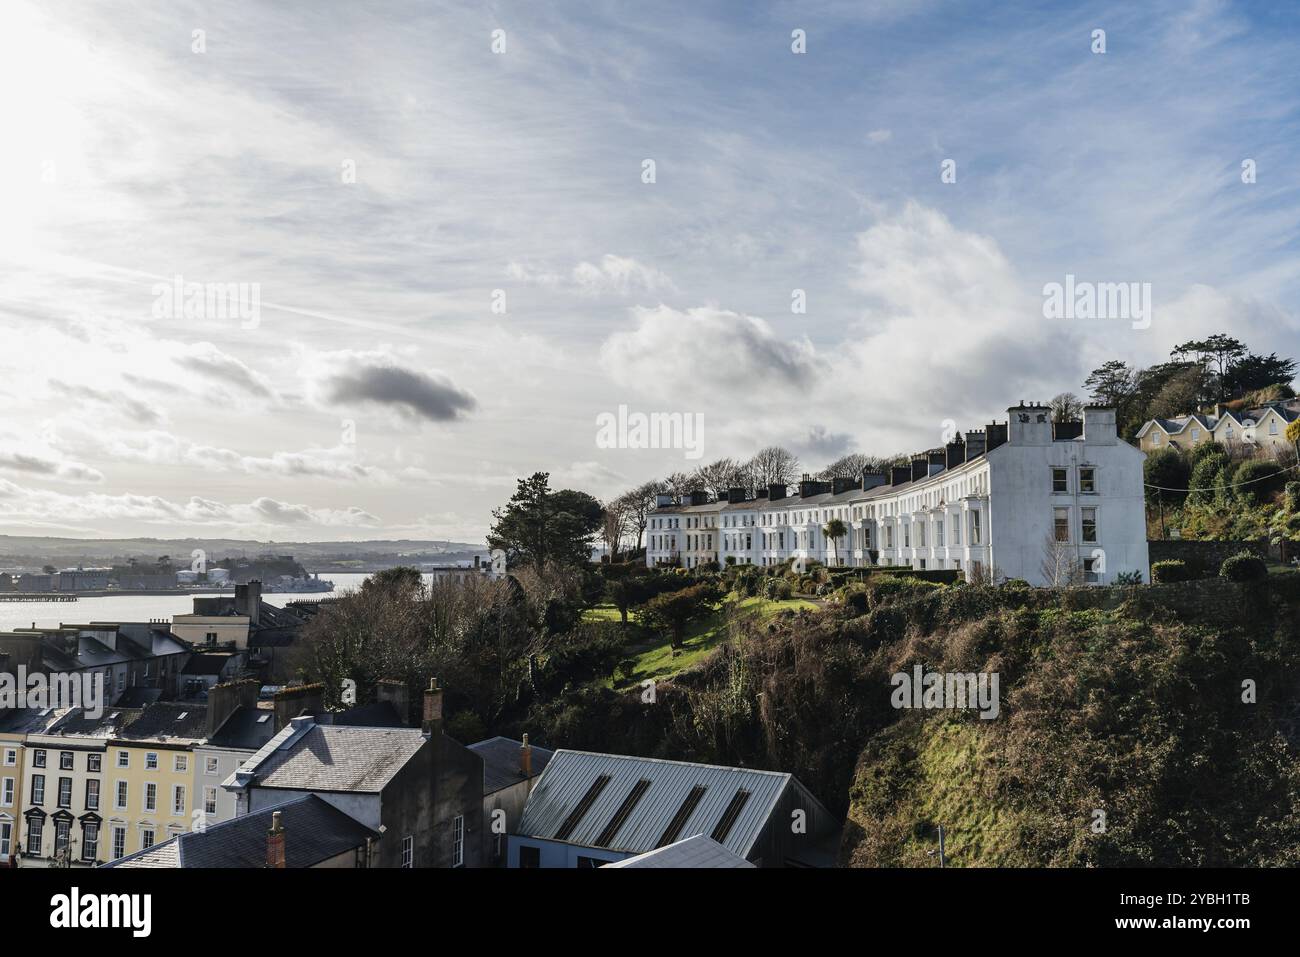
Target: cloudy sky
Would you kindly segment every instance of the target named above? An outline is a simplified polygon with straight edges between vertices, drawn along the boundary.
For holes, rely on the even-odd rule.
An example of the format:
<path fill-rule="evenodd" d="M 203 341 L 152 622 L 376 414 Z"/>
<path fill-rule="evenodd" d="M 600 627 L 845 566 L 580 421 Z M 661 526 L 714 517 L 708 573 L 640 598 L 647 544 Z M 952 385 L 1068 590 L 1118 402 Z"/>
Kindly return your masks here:
<path fill-rule="evenodd" d="M 537 470 L 601 496 L 693 463 L 681 451 L 598 448 L 596 416 L 617 410 L 703 413 L 705 460 L 783 443 L 815 469 L 848 450 L 882 454 L 934 446 L 946 420 L 978 428 L 1016 402 L 1080 388 L 1088 371 L 1111 357 L 1149 364 L 1189 337 L 1227 330 L 1259 351 L 1299 355 L 1300 46 L 1294 21 L 1264 4 L 1193 2 L 1062 5 L 830 0 L 759 4 L 477 3 L 5 2 L 0 33 L 0 533 L 49 535 L 232 535 L 283 540 L 425 537 L 478 541 L 517 477 Z M 1042 286 L 1070 274 L 1090 282 L 1151 282 L 1154 321 L 1044 319 Z M 175 280 L 242 285 L 255 317 L 168 302 Z M 1242 183 L 1242 161 L 1254 160 L 1257 182 Z"/>

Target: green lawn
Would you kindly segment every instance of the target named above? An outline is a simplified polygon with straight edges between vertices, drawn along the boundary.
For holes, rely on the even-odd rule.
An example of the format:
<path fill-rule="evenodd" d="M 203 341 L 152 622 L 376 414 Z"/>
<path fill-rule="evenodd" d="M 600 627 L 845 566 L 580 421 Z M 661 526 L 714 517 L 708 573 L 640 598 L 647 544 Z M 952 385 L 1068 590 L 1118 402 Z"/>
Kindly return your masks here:
<path fill-rule="evenodd" d="M 635 616 L 630 616 L 628 628 L 636 635 L 629 644 L 627 656 L 637 663 L 631 681 L 621 682 L 611 678 L 608 685 L 618 690 L 630 688 L 649 678 L 659 679 L 671 677 L 699 662 L 727 637 L 727 611 L 731 608 L 764 621 L 784 610 L 816 610 L 816 603 L 804 599 L 770 600 L 754 597 L 737 600 L 729 595 L 718 607 L 713 615 L 689 626 L 679 654 L 673 657 L 671 643 L 659 635 L 648 633 L 635 624 Z M 588 610 L 585 616 L 590 620 L 619 620 L 618 610 L 610 606 L 601 605 Z"/>

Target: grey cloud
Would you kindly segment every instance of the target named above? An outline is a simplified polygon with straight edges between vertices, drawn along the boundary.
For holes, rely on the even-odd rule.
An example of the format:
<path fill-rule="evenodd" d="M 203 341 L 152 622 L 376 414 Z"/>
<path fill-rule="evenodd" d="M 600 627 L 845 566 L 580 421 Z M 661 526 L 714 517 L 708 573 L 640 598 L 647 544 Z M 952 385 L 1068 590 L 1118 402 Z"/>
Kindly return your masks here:
<path fill-rule="evenodd" d="M 391 407 L 409 417 L 441 422 L 454 420 L 476 409 L 478 403 L 471 394 L 459 388 L 448 378 L 440 373 L 428 374 L 395 366 L 372 366 L 359 368 L 330 377 L 325 386 L 329 400 L 336 403 L 366 402 Z"/>
<path fill-rule="evenodd" d="M 223 352 L 209 342 L 197 343 L 189 354 L 177 358 L 176 362 L 181 368 L 222 384 L 233 386 L 254 395 L 267 398 L 274 397 L 274 391 L 259 375 L 238 359 Z"/>

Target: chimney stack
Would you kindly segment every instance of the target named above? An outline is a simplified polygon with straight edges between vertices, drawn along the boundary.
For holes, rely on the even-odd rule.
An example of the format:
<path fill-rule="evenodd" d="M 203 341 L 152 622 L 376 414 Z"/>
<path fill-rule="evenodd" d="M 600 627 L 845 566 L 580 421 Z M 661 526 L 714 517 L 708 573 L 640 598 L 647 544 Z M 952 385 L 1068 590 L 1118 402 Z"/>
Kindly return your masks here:
<path fill-rule="evenodd" d="M 524 733 L 522 736 L 522 741 L 520 751 L 520 772 L 526 781 L 532 778 L 532 751 L 528 734 Z"/>
<path fill-rule="evenodd" d="M 275 728 L 277 732 L 287 726 L 293 718 L 306 714 L 314 716 L 324 712 L 324 684 L 317 684 L 290 686 L 276 693 L 273 699 L 273 707 Z"/>
<path fill-rule="evenodd" d="M 286 868 L 285 851 L 285 833 L 281 821 L 281 812 L 277 810 L 272 813 L 272 824 L 268 833 L 267 846 L 266 867 L 273 869 L 282 869 Z"/>
<path fill-rule="evenodd" d="M 423 719 L 422 726 L 423 731 L 426 736 L 435 737 L 441 733 L 442 721 L 443 692 L 438 686 L 436 677 L 430 679 L 430 686 L 424 693 Z"/>
<path fill-rule="evenodd" d="M 965 432 L 966 443 L 966 453 L 965 457 L 968 462 L 984 454 L 986 442 L 986 435 L 983 429 Z"/>
<path fill-rule="evenodd" d="M 923 478 L 927 477 L 929 461 L 927 454 L 915 454 L 911 457 L 910 472 L 912 481 L 917 481 Z"/>
<path fill-rule="evenodd" d="M 785 483 L 774 483 L 768 485 L 768 496 L 769 500 L 774 501 L 780 500 L 785 498 L 787 489 Z"/>
<path fill-rule="evenodd" d="M 964 463 L 966 458 L 966 447 L 959 437 L 955 440 L 946 444 L 945 449 L 946 469 L 952 469 Z"/>
<path fill-rule="evenodd" d="M 730 503 L 741 503 L 745 501 L 747 496 L 747 489 L 740 487 L 729 487 L 727 490 L 727 501 Z"/>
<path fill-rule="evenodd" d="M 899 485 L 910 481 L 912 475 L 910 466 L 895 465 L 891 467 L 889 471 L 890 483 L 891 486 Z"/>
<path fill-rule="evenodd" d="M 868 468 L 863 470 L 861 478 L 861 487 L 865 490 L 886 484 L 887 479 L 884 473 L 879 469 Z"/>

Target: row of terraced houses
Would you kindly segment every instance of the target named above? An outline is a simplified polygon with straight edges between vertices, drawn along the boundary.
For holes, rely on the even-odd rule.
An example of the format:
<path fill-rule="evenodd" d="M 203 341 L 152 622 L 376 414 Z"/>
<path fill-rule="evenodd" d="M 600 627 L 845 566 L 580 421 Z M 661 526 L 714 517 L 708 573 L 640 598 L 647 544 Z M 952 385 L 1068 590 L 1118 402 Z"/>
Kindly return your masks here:
<path fill-rule="evenodd" d="M 733 488 L 714 500 L 700 491 L 679 499 L 661 494 L 647 524 L 647 565 L 696 567 L 708 563 L 767 566 L 799 558 L 846 566 L 907 566 L 918 569 L 954 569 L 971 578 L 1005 576 L 1045 585 L 1045 554 L 1052 550 L 1068 552 L 1089 583 L 1104 584 L 1127 571 L 1149 576 L 1143 491 L 1143 452 L 1118 438 L 1115 409 L 1098 405 L 1085 406 L 1081 421 L 1054 423 L 1047 405 L 1022 403 L 1008 409 L 1008 420 L 957 436 L 943 447 L 913 455 L 909 464 L 829 482 L 815 481 L 805 475 L 793 492 L 783 483 L 756 490 Z M 842 521 L 848 533 L 838 540 L 828 540 L 823 528 L 834 518 Z"/>

